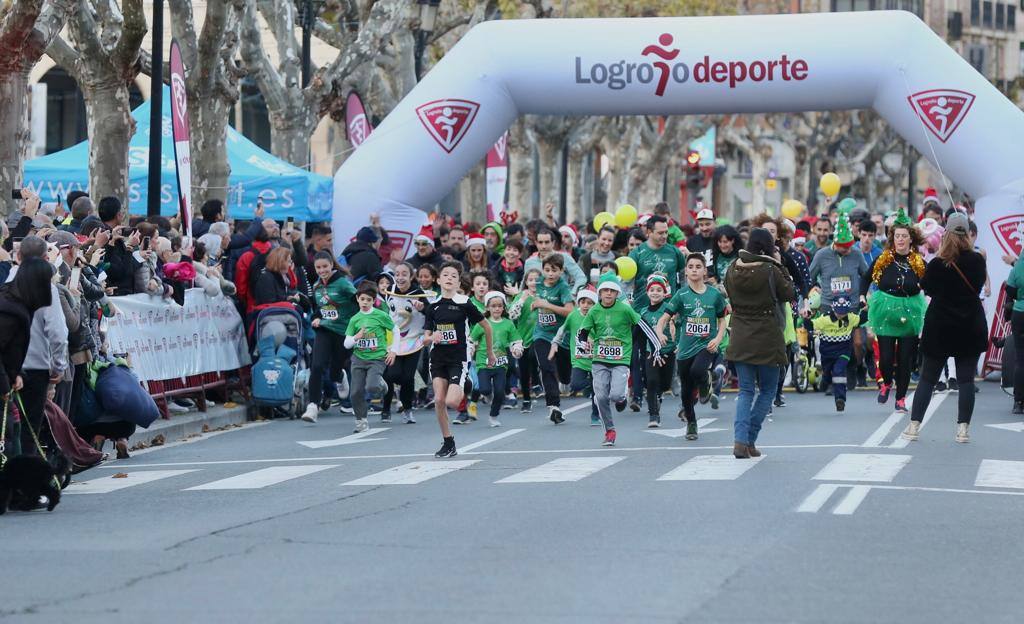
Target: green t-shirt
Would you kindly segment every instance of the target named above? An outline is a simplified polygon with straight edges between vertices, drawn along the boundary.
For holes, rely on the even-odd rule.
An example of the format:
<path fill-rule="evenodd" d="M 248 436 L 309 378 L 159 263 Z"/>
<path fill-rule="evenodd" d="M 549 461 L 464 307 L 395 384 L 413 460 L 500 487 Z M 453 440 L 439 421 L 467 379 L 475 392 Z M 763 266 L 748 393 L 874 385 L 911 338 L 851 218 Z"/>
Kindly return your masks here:
<path fill-rule="evenodd" d="M 484 302 L 479 300 L 474 296 L 470 296 L 469 301 L 479 310 L 483 316 L 487 317 L 486 310 Z"/>
<path fill-rule="evenodd" d="M 1014 265 L 1006 282 L 1007 286 L 1013 287 L 1017 288 L 1017 297 L 1013 305 L 1013 311 L 1018 312 L 1024 312 L 1024 261 L 1018 260 Z"/>
<path fill-rule="evenodd" d="M 637 263 L 637 274 L 633 281 L 636 286 L 634 290 L 635 296 L 633 302 L 634 309 L 639 310 L 648 304 L 645 287 L 647 278 L 656 272 L 666 277 L 673 292 L 677 290 L 679 272 L 685 268 L 685 258 L 683 254 L 677 247 L 667 244 L 656 250 L 653 249 L 645 242 L 635 249 L 628 255 Z"/>
<path fill-rule="evenodd" d="M 592 368 L 591 350 L 588 343 L 581 343 L 577 337 L 586 317 L 581 312 L 579 308 L 575 308 L 566 318 L 563 328 L 564 332 L 562 343 L 560 346 L 567 349 L 570 355 L 571 367 L 590 372 Z"/>
<path fill-rule="evenodd" d="M 543 340 L 552 341 L 558 329 L 564 321 L 565 317 L 546 309 L 537 308 L 536 313 L 536 321 L 533 333 L 533 340 Z M 574 300 L 570 288 L 565 282 L 560 280 L 554 286 L 548 286 L 541 282 L 536 285 L 537 297 L 558 306 L 562 306 Z"/>
<path fill-rule="evenodd" d="M 349 322 L 346 332 L 346 336 L 354 336 L 362 329 L 366 330 L 363 338 L 357 340 L 353 350 L 353 354 L 363 360 L 377 360 L 384 359 L 387 353 L 388 341 L 388 334 L 394 330 L 394 323 L 389 314 L 378 308 L 374 308 L 368 312 L 358 311 Z"/>
<path fill-rule="evenodd" d="M 655 328 L 658 322 L 666 310 L 668 302 L 663 300 L 656 308 L 652 308 L 650 302 L 637 311 L 643 321 L 648 324 L 651 328 Z M 675 350 L 675 345 L 670 342 L 661 348 L 660 354 L 668 354 Z M 666 326 L 666 338 L 670 335 Z"/>
<path fill-rule="evenodd" d="M 528 348 L 532 345 L 533 341 L 534 330 L 537 324 L 537 310 L 531 310 L 530 307 L 535 296 L 524 290 L 513 301 L 514 306 L 518 301 L 522 300 L 522 311 L 515 323 L 519 331 L 524 348 Z"/>
<path fill-rule="evenodd" d="M 593 350 L 593 362 L 609 365 L 629 365 L 631 361 L 633 327 L 640 321 L 640 316 L 633 308 L 621 301 L 616 301 L 609 309 L 600 304 L 595 305 L 584 319 L 582 328 L 588 331 L 588 338 Z"/>
<path fill-rule="evenodd" d="M 712 338 L 717 335 L 719 321 L 725 314 L 726 300 L 716 288 L 705 286 L 704 293 L 698 293 L 687 285 L 672 297 L 665 309 L 669 314 L 678 314 L 680 318 L 680 331 L 678 331 L 678 344 L 677 359 L 682 360 L 692 357 L 707 347 Z"/>
<path fill-rule="evenodd" d="M 487 321 L 492 329 L 492 348 L 498 364 L 493 369 L 507 367 L 510 361 L 509 350 L 511 343 L 520 340 L 518 328 L 511 320 L 504 318 L 497 322 L 493 321 L 488 317 Z M 474 358 L 477 369 L 492 369 L 487 364 L 487 354 L 485 334 L 481 323 L 474 325 L 470 333 L 470 339 L 477 344 Z"/>

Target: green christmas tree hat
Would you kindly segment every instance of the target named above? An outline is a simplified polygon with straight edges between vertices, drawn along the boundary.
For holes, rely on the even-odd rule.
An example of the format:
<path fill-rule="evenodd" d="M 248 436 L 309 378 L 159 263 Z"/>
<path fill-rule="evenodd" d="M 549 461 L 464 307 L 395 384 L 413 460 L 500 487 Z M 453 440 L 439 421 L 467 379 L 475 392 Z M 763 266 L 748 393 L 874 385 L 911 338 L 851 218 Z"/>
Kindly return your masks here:
<path fill-rule="evenodd" d="M 834 245 L 840 247 L 848 247 L 854 244 L 854 239 L 850 225 L 848 214 L 841 212 L 838 219 L 836 232 L 834 238 Z"/>

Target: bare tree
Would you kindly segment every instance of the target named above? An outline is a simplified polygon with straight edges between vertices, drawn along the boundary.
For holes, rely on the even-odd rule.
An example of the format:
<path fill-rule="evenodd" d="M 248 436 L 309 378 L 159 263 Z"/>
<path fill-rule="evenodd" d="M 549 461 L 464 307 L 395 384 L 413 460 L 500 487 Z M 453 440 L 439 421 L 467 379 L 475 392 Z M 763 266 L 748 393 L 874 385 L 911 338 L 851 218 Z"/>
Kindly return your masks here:
<path fill-rule="evenodd" d="M 31 68 L 39 61 L 46 49 L 63 28 L 74 0 L 23 0 L 18 2 L 6 2 L 0 12 L 0 197 L 4 206 L 10 207 L 11 190 L 21 185 L 24 163 L 29 143 L 29 90 L 28 79 Z"/>
<path fill-rule="evenodd" d="M 772 142 L 777 136 L 775 128 L 781 126 L 780 116 L 775 114 L 755 114 L 742 116 L 733 116 L 719 126 L 719 136 L 738 150 L 751 161 L 752 207 L 753 215 L 766 211 L 766 182 L 768 175 L 768 163 L 773 153 Z"/>
<path fill-rule="evenodd" d="M 140 70 L 139 58 L 142 41 L 148 29 L 142 0 L 123 0 L 120 8 L 114 0 L 78 0 L 73 16 L 69 20 L 70 43 L 56 36 L 46 52 L 77 81 L 85 99 L 89 145 L 89 191 L 94 197 L 115 196 L 127 205 L 128 195 L 128 146 L 136 128 L 129 104 L 129 88 Z"/>

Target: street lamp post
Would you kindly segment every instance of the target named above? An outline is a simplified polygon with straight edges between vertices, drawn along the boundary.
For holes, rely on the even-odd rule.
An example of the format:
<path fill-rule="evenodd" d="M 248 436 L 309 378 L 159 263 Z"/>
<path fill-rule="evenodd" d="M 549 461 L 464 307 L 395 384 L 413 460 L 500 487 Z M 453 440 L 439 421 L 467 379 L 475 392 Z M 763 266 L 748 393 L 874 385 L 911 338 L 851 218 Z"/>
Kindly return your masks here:
<path fill-rule="evenodd" d="M 301 69 L 302 88 L 306 88 L 309 84 L 311 71 L 311 40 L 313 27 L 315 19 L 313 0 L 305 0 L 303 12 L 302 64 Z"/>
<path fill-rule="evenodd" d="M 435 27 L 437 14 L 440 0 L 416 0 L 419 7 L 419 26 L 415 32 L 415 44 L 414 53 L 416 81 L 421 78 L 423 66 L 423 56 L 425 52 L 428 39 Z"/>
<path fill-rule="evenodd" d="M 147 199 L 146 216 L 159 216 L 161 207 L 162 141 L 163 119 L 162 115 L 163 59 L 163 0 L 154 0 L 153 5 L 151 58 L 152 58 L 150 103 L 151 107 L 150 124 Z M 126 207 L 128 199 L 124 197 Z"/>

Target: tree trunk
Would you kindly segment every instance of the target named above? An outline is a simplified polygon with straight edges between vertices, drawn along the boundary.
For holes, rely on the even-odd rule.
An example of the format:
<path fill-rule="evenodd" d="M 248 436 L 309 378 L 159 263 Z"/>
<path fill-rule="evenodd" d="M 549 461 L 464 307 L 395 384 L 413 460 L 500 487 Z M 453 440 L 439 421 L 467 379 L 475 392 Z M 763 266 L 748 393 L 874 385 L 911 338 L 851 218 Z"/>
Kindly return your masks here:
<path fill-rule="evenodd" d="M 29 140 L 28 71 L 14 71 L 0 75 L 0 203 L 7 208 L 1 212 L 6 215 L 18 208 L 17 202 L 11 199 L 12 189 L 21 187 L 23 178 L 23 166 Z"/>
<path fill-rule="evenodd" d="M 190 91 L 189 99 L 192 176 L 192 193 L 193 209 L 197 210 L 207 199 L 221 199 L 230 211 L 232 197 L 229 196 L 229 181 L 231 169 L 227 154 L 225 136 L 230 108 L 234 107 L 220 98 L 210 98 L 201 103 Z"/>
<path fill-rule="evenodd" d="M 877 202 L 878 189 L 877 186 L 876 168 L 874 162 L 865 167 L 866 179 L 866 208 L 869 213 L 874 212 Z"/>
<path fill-rule="evenodd" d="M 135 122 L 131 115 L 127 85 L 113 78 L 106 84 L 99 84 L 83 89 L 87 114 L 87 125 L 89 140 L 89 194 L 96 201 L 104 197 L 113 196 L 121 200 L 124 206 L 128 208 L 128 146 L 135 129 Z"/>
<path fill-rule="evenodd" d="M 664 168 L 659 166 L 651 168 L 648 175 L 638 184 L 634 197 L 637 202 L 635 206 L 640 213 L 649 212 L 653 212 L 654 207 L 658 202 L 662 201 L 663 194 Z"/>
<path fill-rule="evenodd" d="M 461 219 L 464 224 L 471 221 L 483 226 L 486 221 L 486 177 L 484 165 L 480 163 L 470 169 L 460 183 L 459 189 L 460 197 L 460 207 Z"/>
<path fill-rule="evenodd" d="M 270 113 L 271 137 L 271 150 L 272 154 L 298 167 L 307 168 L 309 163 L 310 140 L 313 132 L 309 127 L 312 121 L 307 113 L 292 106 L 287 106 L 281 114 Z"/>
<path fill-rule="evenodd" d="M 752 189 L 752 215 L 760 214 L 766 211 L 766 183 L 768 172 L 768 163 L 771 153 L 756 147 L 749 155 L 752 162 L 752 175 L 751 179 Z"/>
<path fill-rule="evenodd" d="M 623 191 L 623 173 L 624 166 L 619 157 L 619 151 L 615 149 L 605 152 L 608 159 L 607 186 L 606 200 L 604 210 L 609 211 L 613 210 L 617 203 Z"/>
<path fill-rule="evenodd" d="M 540 202 L 542 206 L 550 202 L 558 204 L 559 196 L 561 143 L 539 138 L 536 143 L 538 152 L 539 161 Z"/>
<path fill-rule="evenodd" d="M 587 214 L 583 206 L 584 186 L 584 155 L 575 150 L 569 150 L 566 197 L 566 223 L 571 223 L 581 218 L 586 219 Z"/>

